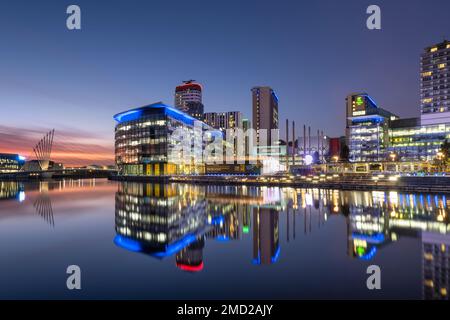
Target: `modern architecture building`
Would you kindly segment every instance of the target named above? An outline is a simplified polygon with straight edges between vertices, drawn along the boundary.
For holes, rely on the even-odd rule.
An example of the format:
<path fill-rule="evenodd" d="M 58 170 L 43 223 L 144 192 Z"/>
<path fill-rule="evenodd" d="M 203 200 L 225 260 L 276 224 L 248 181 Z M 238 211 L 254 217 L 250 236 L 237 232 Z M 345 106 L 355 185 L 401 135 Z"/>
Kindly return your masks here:
<path fill-rule="evenodd" d="M 247 156 L 251 155 L 250 154 L 250 136 L 248 135 L 246 135 L 244 139 L 244 154 Z M 242 122 L 242 128 L 244 132 L 246 132 L 250 129 L 252 129 L 251 121 L 248 119 L 243 119 Z"/>
<path fill-rule="evenodd" d="M 198 174 L 204 172 L 204 167 L 201 160 L 196 157 L 202 156 L 203 144 L 202 137 L 204 132 L 211 128 L 202 122 L 176 109 L 159 102 L 127 111 L 115 115 L 114 119 L 118 122 L 115 128 L 115 158 L 118 169 L 119 175 L 134 175 L 163 176 L 175 174 Z M 187 150 L 189 146 L 193 146 L 199 142 L 200 154 Z M 179 148 L 180 144 L 186 144 L 187 141 L 187 148 Z M 180 154 L 173 155 L 176 150 L 180 150 Z M 171 155 L 175 157 L 177 161 L 171 161 Z M 193 129 L 197 125 L 201 130 Z"/>
<path fill-rule="evenodd" d="M 346 134 L 347 141 L 350 151 L 350 161 L 412 161 L 421 162 L 434 160 L 443 143 L 450 138 L 450 42 L 446 40 L 440 43 L 425 48 L 421 56 L 420 85 L 420 117 L 414 118 L 401 119 L 387 111 L 380 109 L 367 94 L 352 94 L 347 97 L 346 106 L 347 113 Z"/>
<path fill-rule="evenodd" d="M 256 131 L 256 141 L 258 145 L 265 144 L 269 146 L 272 140 L 271 129 L 279 129 L 278 108 L 278 103 L 279 101 L 277 96 L 272 88 L 265 86 L 259 86 L 251 89 L 252 93 L 252 121 L 253 127 Z M 266 137 L 262 137 L 262 129 L 267 130 L 267 141 L 264 141 Z M 273 137 L 273 141 L 278 140 L 278 137 Z"/>
<path fill-rule="evenodd" d="M 218 129 L 223 131 L 228 129 L 243 128 L 243 122 L 242 113 L 239 111 L 230 111 L 226 112 L 209 112 L 204 114 L 204 122 L 213 128 Z"/>
<path fill-rule="evenodd" d="M 175 95 L 174 104 L 177 109 L 199 120 L 203 120 L 204 107 L 202 103 L 202 86 L 194 80 L 190 80 L 186 81 L 183 81 L 183 84 L 176 87 L 175 91 Z"/>
<path fill-rule="evenodd" d="M 0 153 L 0 173 L 7 173 L 16 172 L 20 170 L 23 166 L 25 163 L 25 158 L 17 154 L 10 154 Z"/>
<path fill-rule="evenodd" d="M 421 236 L 422 244 L 422 264 L 423 286 L 423 298 L 427 300 L 449 300 L 450 291 L 450 236 L 447 234 L 442 234 L 424 231 Z"/>
<path fill-rule="evenodd" d="M 253 232 L 253 263 L 260 265 L 269 265 L 276 262 L 280 254 L 279 231 L 279 220 L 278 213 L 275 209 L 269 208 L 257 207 L 253 209 L 253 219 L 254 223 Z"/>
<path fill-rule="evenodd" d="M 208 125 L 216 129 L 220 130 L 223 134 L 223 139 L 228 141 L 227 146 L 233 148 L 233 157 L 237 161 L 238 147 L 241 144 L 235 130 L 234 133 L 227 137 L 227 130 L 231 129 L 233 130 L 238 129 L 243 129 L 242 113 L 238 111 L 230 111 L 228 112 L 213 112 L 205 113 L 204 118 L 204 122 Z M 224 150 L 224 156 L 226 156 L 226 150 Z M 246 150 L 242 150 L 243 153 Z M 228 137 L 230 141 L 227 140 Z"/>
<path fill-rule="evenodd" d="M 396 161 L 432 161 L 436 156 L 445 140 L 450 138 L 450 123 L 440 123 L 424 125 L 421 125 L 421 118 L 410 118 L 406 119 L 400 119 L 391 122 L 389 130 L 389 145 L 387 149 L 388 154 L 394 156 Z"/>
<path fill-rule="evenodd" d="M 349 160 L 354 162 L 369 161 L 381 161 L 386 160 L 386 151 L 389 141 L 389 123 L 399 117 L 379 107 L 371 97 L 366 93 L 354 93 L 347 96 L 346 101 L 346 136 L 349 149 Z"/>
<path fill-rule="evenodd" d="M 450 123 L 450 41 L 446 41 L 427 47 L 421 55 L 420 93 L 421 101 L 421 125 L 430 125 L 446 123 Z"/>
<path fill-rule="evenodd" d="M 25 200 L 25 196 L 24 185 L 22 182 L 12 181 L 0 181 L 0 200 L 4 200 L 15 199 L 21 201 Z"/>

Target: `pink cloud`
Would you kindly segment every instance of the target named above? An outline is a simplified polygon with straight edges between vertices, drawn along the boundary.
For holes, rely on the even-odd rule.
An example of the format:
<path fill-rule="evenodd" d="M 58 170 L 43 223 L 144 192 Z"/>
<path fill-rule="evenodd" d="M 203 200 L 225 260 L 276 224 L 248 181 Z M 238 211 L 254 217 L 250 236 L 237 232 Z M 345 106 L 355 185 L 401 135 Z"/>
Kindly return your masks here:
<path fill-rule="evenodd" d="M 91 164 L 109 165 L 114 164 L 114 153 L 113 136 L 111 139 L 101 138 L 96 138 L 93 134 L 88 132 L 70 129 L 56 129 L 54 139 L 51 160 L 64 163 L 67 166 L 81 166 Z M 49 130 L 40 128 L 29 128 L 25 129 L 0 125 L 0 153 L 16 153 L 24 156 L 28 159 L 36 159 L 32 149 L 44 135 Z"/>

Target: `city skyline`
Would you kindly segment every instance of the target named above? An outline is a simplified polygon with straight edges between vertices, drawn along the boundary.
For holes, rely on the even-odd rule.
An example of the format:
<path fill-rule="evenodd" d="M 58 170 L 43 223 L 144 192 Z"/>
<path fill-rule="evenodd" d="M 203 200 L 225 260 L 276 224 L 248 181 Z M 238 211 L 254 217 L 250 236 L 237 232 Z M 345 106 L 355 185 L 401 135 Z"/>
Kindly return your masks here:
<path fill-rule="evenodd" d="M 275 10 L 268 2 L 258 2 L 258 18 L 251 14 L 252 3 L 239 4 L 239 13 L 222 4 L 201 3 L 198 10 L 181 3 L 176 7 L 186 15 L 197 18 L 185 23 L 179 12 L 172 12 L 163 2 L 152 5 L 139 1 L 132 4 L 112 0 L 105 15 L 102 5 L 79 0 L 83 15 L 83 29 L 79 32 L 70 33 L 64 26 L 66 2 L 55 4 L 31 4 L 19 1 L 0 10 L 0 32 L 9 46 L 0 53 L 3 66 L 0 80 L 1 110 L 8 110 L 8 117 L 0 121 L 0 148 L 2 152 L 20 153 L 32 158 L 32 147 L 47 130 L 56 128 L 54 158 L 70 164 L 112 164 L 114 160 L 113 136 L 111 114 L 160 100 L 172 105 L 174 88 L 184 79 L 197 79 L 204 87 L 205 112 L 226 111 L 224 107 L 242 111 L 244 118 L 251 118 L 251 87 L 262 85 L 273 87 L 280 99 L 280 129 L 284 130 L 284 118 L 295 120 L 298 125 L 305 123 L 316 129 L 328 128 L 326 134 L 333 136 L 344 136 L 345 98 L 351 92 L 368 92 L 381 105 L 402 117 L 418 116 L 420 108 L 419 86 L 420 56 L 425 47 L 441 41 L 450 28 L 450 22 L 445 17 L 449 3 L 434 1 L 436 10 L 428 3 L 413 0 L 407 4 L 379 2 L 382 12 L 382 30 L 370 31 L 365 26 L 367 2 L 353 1 L 338 4 L 328 1 L 312 4 L 281 3 Z M 62 141 L 73 143 L 74 147 L 71 151 L 57 142 L 59 132 Z M 190 59 L 179 59 L 179 41 L 183 45 L 182 54 Z M 406 24 L 400 15 L 415 21 L 428 22 Z M 181 36 L 187 28 L 194 38 Z M 271 42 L 272 46 L 261 45 L 261 41 Z M 336 53 L 340 59 L 334 59 L 330 54 Z M 147 13 L 152 19 L 143 19 Z"/>

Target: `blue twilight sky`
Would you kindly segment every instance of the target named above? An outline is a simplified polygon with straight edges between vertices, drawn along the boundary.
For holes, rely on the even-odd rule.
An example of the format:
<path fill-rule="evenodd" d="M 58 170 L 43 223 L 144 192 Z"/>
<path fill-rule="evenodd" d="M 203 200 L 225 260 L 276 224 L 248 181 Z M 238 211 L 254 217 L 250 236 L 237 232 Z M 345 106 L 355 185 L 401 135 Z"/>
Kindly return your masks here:
<path fill-rule="evenodd" d="M 221 1 L 211 0 L 189 1 L 167 0 L 98 0 L 44 1 L 0 0 L 0 126 L 11 128 L 51 128 L 93 136 L 112 146 L 113 140 L 113 114 L 134 107 L 158 101 L 173 104 L 173 88 L 183 80 L 196 79 L 204 85 L 205 111 L 240 110 L 251 119 L 251 86 L 268 85 L 273 87 L 280 99 L 280 121 L 283 125 L 285 118 L 295 119 L 299 125 L 309 123 L 315 131 L 318 127 L 333 136 L 344 134 L 345 119 L 344 98 L 349 93 L 362 90 L 371 94 L 380 106 L 406 117 L 418 115 L 419 99 L 419 57 L 424 47 L 450 37 L 450 0 L 369 1 L 361 0 L 274 1 L 258 0 Z M 69 31 L 66 27 L 66 7 L 71 4 L 79 4 L 82 12 L 82 31 Z M 380 5 L 382 12 L 382 30 L 369 31 L 366 27 L 366 8 L 371 4 Z"/>

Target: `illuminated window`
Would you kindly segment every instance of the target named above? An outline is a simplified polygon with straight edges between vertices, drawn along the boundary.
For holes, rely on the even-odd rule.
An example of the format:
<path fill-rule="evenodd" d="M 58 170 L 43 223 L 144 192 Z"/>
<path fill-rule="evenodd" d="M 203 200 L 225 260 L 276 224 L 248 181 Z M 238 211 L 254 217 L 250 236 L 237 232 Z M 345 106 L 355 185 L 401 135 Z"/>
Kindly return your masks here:
<path fill-rule="evenodd" d="M 426 72 L 423 72 L 422 75 L 424 77 L 433 75 L 432 74 L 432 72 L 430 71 Z"/>
<path fill-rule="evenodd" d="M 450 48 L 450 43 L 446 45 L 447 50 L 449 48 Z"/>
<path fill-rule="evenodd" d="M 423 99 L 422 102 L 425 103 L 431 103 L 433 99 L 434 98 L 425 98 L 427 99 Z"/>
<path fill-rule="evenodd" d="M 438 65 L 439 70 L 440 69 L 445 68 L 446 64 L 444 63 L 442 63 Z"/>
<path fill-rule="evenodd" d="M 434 47 L 430 49 L 430 52 L 435 52 L 439 49 L 436 47 Z"/>

